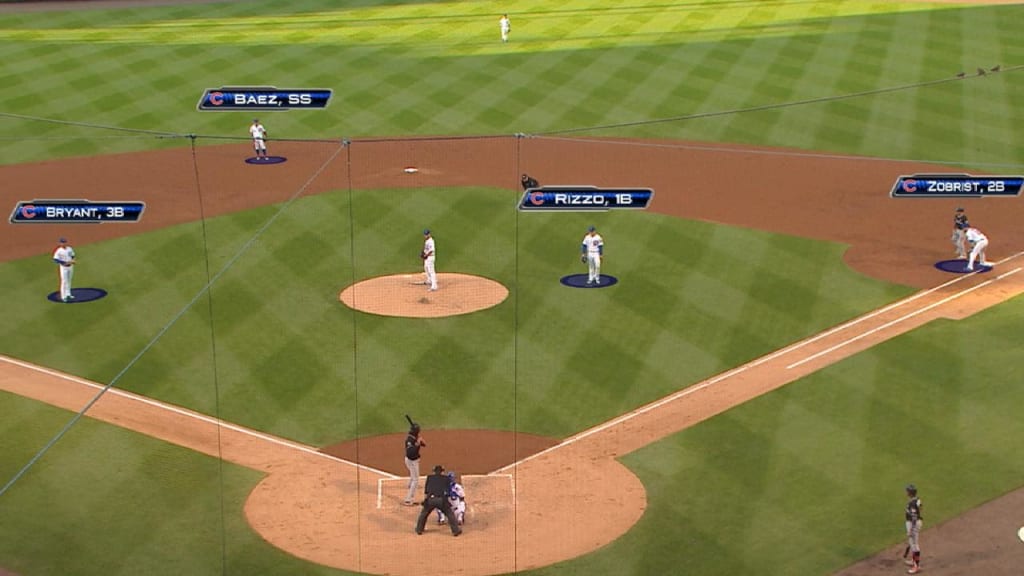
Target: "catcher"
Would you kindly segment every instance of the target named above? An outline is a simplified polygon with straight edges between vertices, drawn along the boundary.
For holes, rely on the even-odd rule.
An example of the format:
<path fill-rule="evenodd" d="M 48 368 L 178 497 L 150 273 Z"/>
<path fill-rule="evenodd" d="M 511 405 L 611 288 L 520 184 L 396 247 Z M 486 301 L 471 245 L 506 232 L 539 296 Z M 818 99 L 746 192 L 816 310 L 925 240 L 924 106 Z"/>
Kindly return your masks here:
<path fill-rule="evenodd" d="M 466 507 L 464 486 L 458 480 L 455 471 L 449 471 L 447 475 L 449 482 L 449 493 L 448 497 L 451 509 L 455 518 L 460 526 L 464 524 Z M 443 524 L 447 521 L 441 509 L 437 509 L 437 524 Z"/>
<path fill-rule="evenodd" d="M 957 259 L 963 259 L 967 258 L 966 241 L 966 231 L 970 226 L 968 219 L 963 207 L 957 207 L 953 221 L 954 226 L 952 231 L 951 240 L 956 250 Z"/>

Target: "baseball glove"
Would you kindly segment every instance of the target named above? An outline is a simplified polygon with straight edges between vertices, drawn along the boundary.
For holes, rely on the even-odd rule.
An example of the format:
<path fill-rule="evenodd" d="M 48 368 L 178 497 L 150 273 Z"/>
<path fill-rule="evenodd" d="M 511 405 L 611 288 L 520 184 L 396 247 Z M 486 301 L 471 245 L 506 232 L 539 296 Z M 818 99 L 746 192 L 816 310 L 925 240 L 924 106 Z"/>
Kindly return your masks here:
<path fill-rule="evenodd" d="M 587 263 L 587 258 L 585 255 L 581 255 L 580 258 L 580 262 L 583 263 Z"/>
<path fill-rule="evenodd" d="M 425 251 L 421 251 L 420 256 L 421 259 L 424 260 L 428 257 L 426 252 Z"/>

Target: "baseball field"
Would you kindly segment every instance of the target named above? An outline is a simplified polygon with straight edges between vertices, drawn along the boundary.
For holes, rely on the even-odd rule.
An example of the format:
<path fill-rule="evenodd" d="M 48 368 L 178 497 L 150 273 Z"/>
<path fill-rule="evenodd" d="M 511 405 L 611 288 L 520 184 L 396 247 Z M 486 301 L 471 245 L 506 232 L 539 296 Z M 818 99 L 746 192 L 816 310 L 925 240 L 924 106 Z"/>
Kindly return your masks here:
<path fill-rule="evenodd" d="M 869 575 L 902 573 L 904 485 L 915 483 L 924 502 L 923 567 L 927 574 L 1017 574 L 1024 557 L 1024 455 L 1019 443 L 1024 361 L 1024 208 L 1019 197 L 893 199 L 889 190 L 902 174 L 1023 174 L 1024 6 L 1011 2 L 750 0 L 505 1 L 100 1 L 0 3 L 0 204 L 15 217 L 17 203 L 47 199 L 146 202 L 138 223 L 3 223 L 0 239 L 0 575 L 221 574 L 662 574 Z M 459 473 L 467 490 L 468 518 L 459 539 L 431 520 L 422 536 L 413 530 L 419 508 L 402 506 L 408 480 L 402 454 L 408 415 L 424 428 L 422 474 L 437 464 Z M 517 210 L 524 172 L 546 185 L 652 188 L 656 195 L 647 210 L 528 212 Z M 323 110 L 198 111 L 203 91 L 235 86 L 333 90 Z M 957 206 L 989 237 L 991 269 L 955 275 L 935 266 L 954 257 L 949 237 Z M 599 288 L 571 288 L 561 280 L 587 272 L 579 248 L 589 225 L 605 238 L 602 273 L 618 282 Z M 62 236 L 75 248 L 74 289 L 103 297 L 67 304 L 47 298 L 58 289 L 52 252 Z M 437 240 L 438 291 L 422 286 L 424 228 Z M 254 162 L 248 127 L 256 117 L 267 128 L 270 162 Z M 509 42 L 499 39 L 501 14 L 512 21 Z"/>

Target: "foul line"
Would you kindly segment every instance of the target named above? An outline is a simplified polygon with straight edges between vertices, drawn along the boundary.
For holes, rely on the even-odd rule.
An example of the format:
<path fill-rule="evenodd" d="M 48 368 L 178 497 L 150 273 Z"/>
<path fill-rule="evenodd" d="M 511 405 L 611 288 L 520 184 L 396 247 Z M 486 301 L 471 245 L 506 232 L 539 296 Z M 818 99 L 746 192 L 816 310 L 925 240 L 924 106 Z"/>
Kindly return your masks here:
<path fill-rule="evenodd" d="M 705 389 L 734 376 L 741 374 L 790 352 L 797 350 L 840 331 L 912 302 L 935 292 L 963 281 L 977 274 L 975 273 L 961 276 L 934 287 L 916 293 L 908 297 L 839 325 L 816 335 L 795 343 L 665 397 L 572 436 L 560 443 L 496 470 L 496 472 L 507 470 L 562 448 L 567 447 L 586 438 Z M 1021 269 L 1017 269 L 958 293 L 954 298 L 1015 273 Z M 1001 264 L 1024 255 L 1023 250 L 996 262 Z M 943 302 L 953 299 L 948 297 Z"/>
<path fill-rule="evenodd" d="M 111 394 L 206 423 L 221 427 L 274 444 L 326 459 L 336 462 L 350 465 L 356 468 L 381 475 L 385 477 L 398 478 L 398 476 L 367 466 L 346 460 L 317 450 L 308 446 L 250 429 L 222 420 L 191 411 L 144 396 L 138 395 L 116 388 L 112 388 L 106 391 Z M 31 370 L 96 389 L 104 389 L 102 385 L 80 378 L 28 363 L 0 354 L 0 361 L 16 365 Z"/>
<path fill-rule="evenodd" d="M 961 297 L 1010 275 L 1019 272 L 1022 268 L 1017 268 L 1009 272 L 966 289 L 949 296 L 916 311 L 912 312 L 846 340 L 787 366 L 787 370 L 797 367 L 852 343 L 885 329 Z"/>

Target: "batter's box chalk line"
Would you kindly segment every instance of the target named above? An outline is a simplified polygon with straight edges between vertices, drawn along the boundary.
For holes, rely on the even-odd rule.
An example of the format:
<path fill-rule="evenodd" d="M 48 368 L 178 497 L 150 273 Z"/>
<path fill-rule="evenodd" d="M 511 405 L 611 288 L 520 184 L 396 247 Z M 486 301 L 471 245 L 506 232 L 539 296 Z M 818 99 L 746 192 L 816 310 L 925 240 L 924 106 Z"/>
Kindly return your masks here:
<path fill-rule="evenodd" d="M 510 505 L 515 498 L 515 480 L 512 474 L 465 474 L 461 476 L 462 483 L 467 493 L 467 501 L 470 507 L 481 504 Z M 396 507 L 400 505 L 405 496 L 408 485 L 408 477 L 386 478 L 382 477 L 377 480 L 377 494 L 376 509 L 383 509 L 385 505 L 385 494 L 393 501 Z M 489 500 L 487 496 L 489 487 L 499 491 L 507 491 L 509 497 L 500 501 Z M 427 476 L 421 476 L 418 491 L 422 491 Z M 422 499 L 422 493 L 416 497 Z M 475 497 L 474 492 L 481 494 Z"/>

